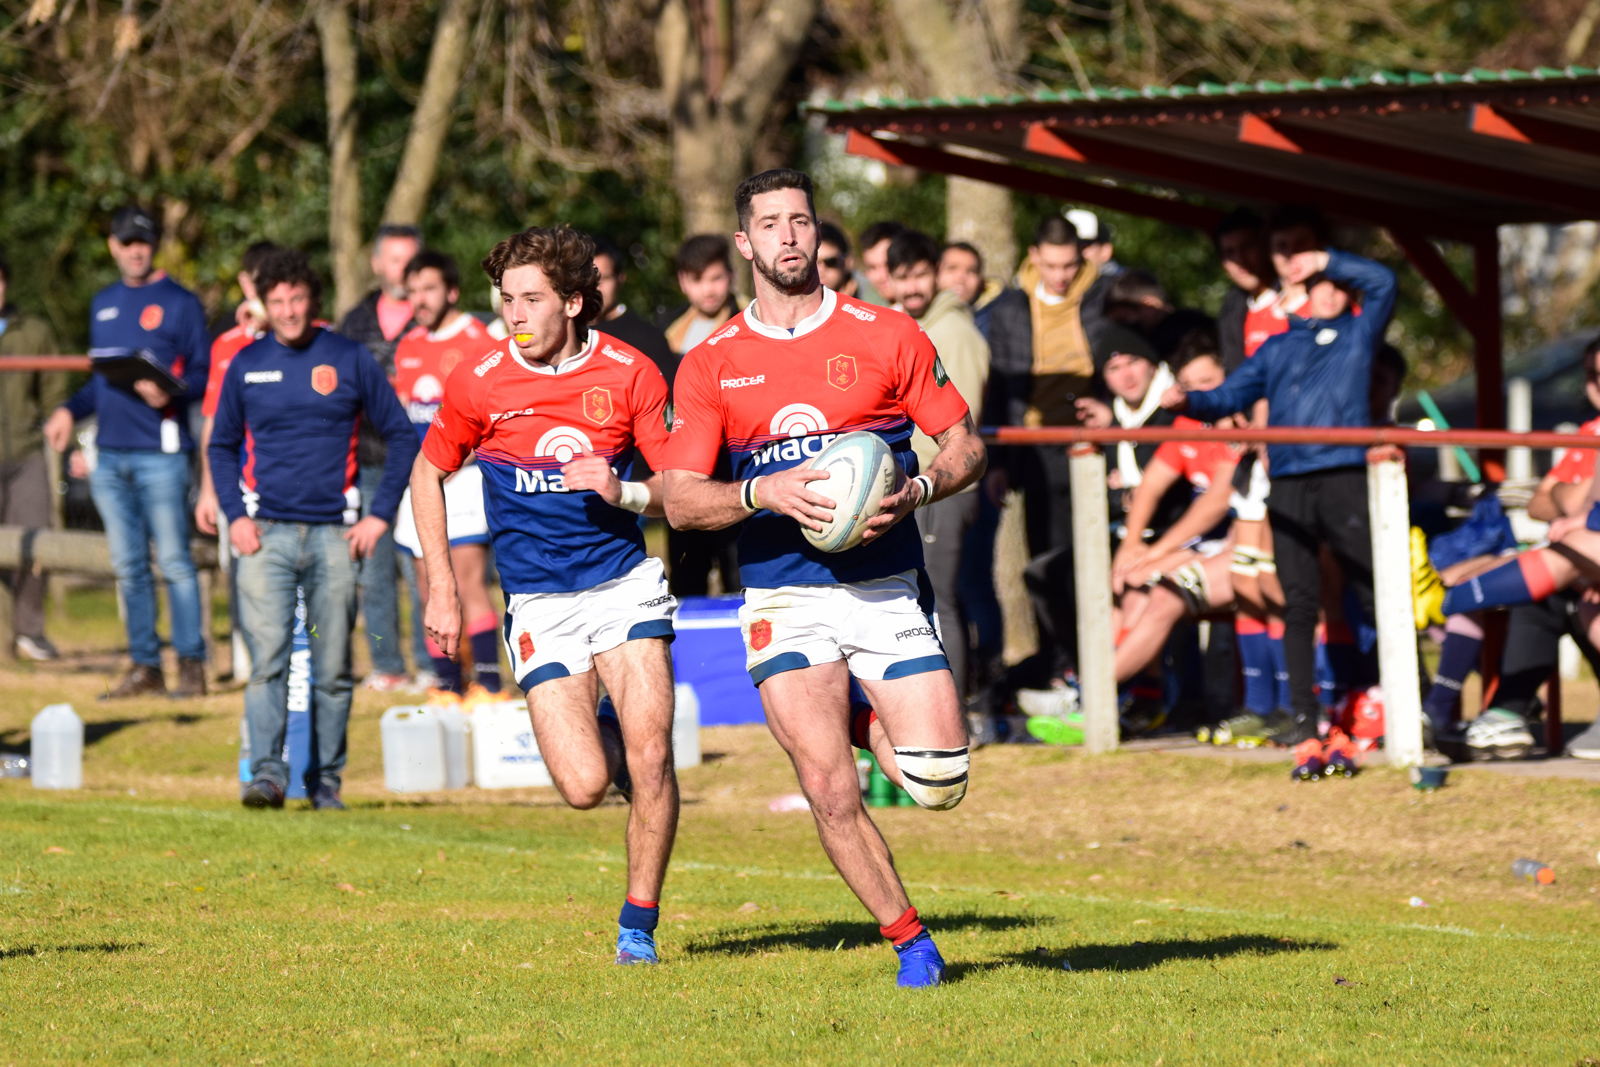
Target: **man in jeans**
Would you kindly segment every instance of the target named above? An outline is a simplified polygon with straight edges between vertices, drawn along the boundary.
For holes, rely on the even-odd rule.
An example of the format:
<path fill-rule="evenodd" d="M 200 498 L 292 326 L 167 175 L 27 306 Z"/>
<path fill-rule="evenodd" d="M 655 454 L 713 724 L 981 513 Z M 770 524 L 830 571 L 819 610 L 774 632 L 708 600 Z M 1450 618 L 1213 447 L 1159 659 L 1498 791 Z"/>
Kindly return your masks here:
<path fill-rule="evenodd" d="M 419 443 L 381 367 L 364 346 L 315 325 L 322 284 L 303 253 L 286 249 L 271 256 L 256 272 L 270 333 L 237 354 L 223 383 L 208 451 L 220 507 L 229 519 L 231 543 L 240 556 L 237 568 L 242 627 L 253 665 L 244 704 L 253 760 L 243 803 L 251 807 L 282 807 L 290 769 L 281 756 L 287 723 L 287 685 L 297 586 L 304 590 L 312 665 L 312 760 L 305 783 L 316 809 L 343 808 L 339 793 L 353 683 L 350 641 L 355 622 L 360 563 L 392 525 Z M 365 416 L 385 439 L 388 461 L 365 518 L 356 478 L 356 429 Z"/>
<path fill-rule="evenodd" d="M 22 311 L 8 300 L 10 269 L 0 255 L 0 522 L 35 529 L 52 526 L 51 488 L 40 437 L 41 419 L 67 399 L 70 391 L 65 373 L 6 372 L 3 365 L 8 357 L 57 353 L 56 339 L 47 322 Z M 14 597 L 16 650 L 23 658 L 40 661 L 55 660 L 57 651 L 44 635 L 44 574 L 27 566 L 0 576 L 10 586 Z"/>
<path fill-rule="evenodd" d="M 401 337 L 414 325 L 410 303 L 406 298 L 404 267 L 422 250 L 421 231 L 410 225 L 386 224 L 379 227 L 374 238 L 370 266 L 378 284 L 338 323 L 337 332 L 366 346 L 389 378 L 395 376 L 394 353 Z M 373 670 L 365 683 L 369 688 L 390 693 L 407 685 L 405 660 L 400 646 L 397 566 L 403 571 L 407 588 L 416 589 L 410 557 L 396 551 L 392 531 L 386 531 L 377 543 L 367 564 L 362 568 L 361 597 Z M 358 450 L 361 492 L 370 503 L 386 473 L 383 439 L 370 422 L 363 422 Z M 413 655 L 420 675 L 429 659 L 422 641 L 421 606 L 413 591 Z"/>
<path fill-rule="evenodd" d="M 161 234 L 152 214 L 132 205 L 114 214 L 108 244 L 122 279 L 96 295 L 91 304 L 90 351 L 148 351 L 188 388 L 182 395 L 172 396 L 153 381 L 143 380 L 128 390 L 97 374 L 47 421 L 44 437 L 55 450 L 65 452 L 76 420 L 95 414 L 98 420 L 98 462 L 89 482 L 94 502 L 104 524 L 125 613 L 132 669 L 102 699 L 166 693 L 156 627 L 157 605 L 148 544 L 153 538 L 171 609 L 171 641 L 179 655 L 179 680 L 172 696 L 199 696 L 206 692 L 206 649 L 202 633 L 199 585 L 190 552 L 187 495 L 190 465 L 189 403 L 201 400 L 208 375 L 210 342 L 200 301 L 152 264 Z"/>

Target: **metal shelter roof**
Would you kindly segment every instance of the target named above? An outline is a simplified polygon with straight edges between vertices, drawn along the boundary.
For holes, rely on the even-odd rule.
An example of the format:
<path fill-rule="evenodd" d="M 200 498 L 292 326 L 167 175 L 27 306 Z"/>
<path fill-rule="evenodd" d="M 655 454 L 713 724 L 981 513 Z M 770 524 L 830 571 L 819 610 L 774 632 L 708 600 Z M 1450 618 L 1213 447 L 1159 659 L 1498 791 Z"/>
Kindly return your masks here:
<path fill-rule="evenodd" d="M 1045 166 L 1109 191 L 1106 182 L 1139 184 L 1224 202 L 1316 201 L 1333 215 L 1463 241 L 1480 241 L 1487 227 L 1509 223 L 1575 221 L 1600 215 L 1600 73 L 1588 67 L 1437 74 L 1381 72 L 1368 78 L 1059 91 L 965 99 L 832 101 L 811 109 L 826 116 L 828 127 L 880 140 L 879 151 L 852 138 L 851 150 L 898 159 L 904 147 L 924 169 L 944 170 L 925 150 L 1021 169 Z M 1165 199 L 1133 195 L 1102 205 L 1202 226 L 1209 215 L 1140 201 Z M 1057 185 L 1058 195 L 1091 203 L 1107 199 L 1090 190 Z"/>
<path fill-rule="evenodd" d="M 1521 223 L 1561 223 L 1600 217 L 1600 70 L 1570 67 L 1452 73 L 1380 72 L 1364 78 L 1052 91 L 968 99 L 831 101 L 808 109 L 825 116 L 828 129 L 847 134 L 847 151 L 859 155 L 1203 229 L 1210 228 L 1233 203 L 1312 202 L 1334 217 L 1383 227 L 1474 337 L 1477 373 L 1477 424 L 1481 429 L 1505 426 L 1497 225 Z M 1449 266 L 1432 239 L 1466 242 L 1474 251 L 1474 278 L 1470 287 Z"/>

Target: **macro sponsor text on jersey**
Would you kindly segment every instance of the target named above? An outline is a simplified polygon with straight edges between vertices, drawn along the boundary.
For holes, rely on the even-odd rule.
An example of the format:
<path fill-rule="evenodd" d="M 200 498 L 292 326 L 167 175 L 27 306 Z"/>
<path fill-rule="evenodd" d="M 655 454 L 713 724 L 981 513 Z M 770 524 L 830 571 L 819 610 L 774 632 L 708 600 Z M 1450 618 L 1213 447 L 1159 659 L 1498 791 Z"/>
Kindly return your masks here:
<path fill-rule="evenodd" d="M 933 367 L 936 351 L 912 318 L 888 309 L 866 311 L 825 289 L 820 308 L 790 332 L 761 324 L 749 308 L 685 357 L 675 384 L 675 422 L 670 448 L 670 467 L 713 475 L 719 452 L 726 447 L 735 481 L 775 473 L 814 458 L 838 435 L 858 430 L 875 433 L 885 441 L 907 474 L 917 473 L 917 459 L 909 444 L 914 424 L 931 436 L 943 432 L 966 415 L 966 405 L 954 390 L 937 388 Z M 740 537 L 741 581 L 755 588 L 862 581 L 890 576 L 922 565 L 921 542 L 913 519 L 897 523 L 885 536 L 842 553 L 824 553 L 807 543 L 794 519 L 761 510 L 748 520 Z M 727 386 L 761 378 L 761 388 Z M 825 494 L 825 482 L 812 484 Z"/>

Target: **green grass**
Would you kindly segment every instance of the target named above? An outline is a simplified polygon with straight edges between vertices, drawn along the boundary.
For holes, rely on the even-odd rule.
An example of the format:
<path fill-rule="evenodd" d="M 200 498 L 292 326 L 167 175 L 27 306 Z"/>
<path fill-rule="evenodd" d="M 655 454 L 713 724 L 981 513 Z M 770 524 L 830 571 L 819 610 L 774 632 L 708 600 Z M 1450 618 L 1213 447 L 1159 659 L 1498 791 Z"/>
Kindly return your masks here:
<path fill-rule="evenodd" d="M 722 1064 L 759 1062 L 1036 1063 L 1587 1063 L 1596 1056 L 1600 792 L 1589 783 L 1458 772 L 1439 794 L 1417 795 L 1399 774 L 1376 769 L 1353 780 L 1292 785 L 1283 766 L 1130 752 L 1096 759 L 1033 748 L 984 749 L 975 755 L 973 792 L 955 813 L 887 810 L 878 815 L 908 885 L 952 967 L 941 990 L 896 991 L 893 954 L 827 864 L 806 815 L 769 813 L 767 801 L 793 789 L 792 773 L 763 729 L 707 730 L 708 763 L 683 772 L 683 827 L 663 900 L 662 967 L 621 969 L 609 964 L 624 885 L 621 804 L 572 813 L 544 789 L 399 798 L 383 792 L 376 724 L 386 699 L 362 693 L 352 723 L 346 814 L 244 811 L 236 802 L 237 691 L 194 702 L 95 703 L 101 675 L 86 659 L 78 671 L 0 670 L 0 748 L 19 744 L 37 707 L 68 698 L 91 724 L 84 792 L 55 795 L 0 781 L 0 1062 L 341 1063 L 355 1061 Z M 1559 881 L 1541 890 L 1510 880 L 1509 863 L 1526 854 L 1554 864 Z"/>

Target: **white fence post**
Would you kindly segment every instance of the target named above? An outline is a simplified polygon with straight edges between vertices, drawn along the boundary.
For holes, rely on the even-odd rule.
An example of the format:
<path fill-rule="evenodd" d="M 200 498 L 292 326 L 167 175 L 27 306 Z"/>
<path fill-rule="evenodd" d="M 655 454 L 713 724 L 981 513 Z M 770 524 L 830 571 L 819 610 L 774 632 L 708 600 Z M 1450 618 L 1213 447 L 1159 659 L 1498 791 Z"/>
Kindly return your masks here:
<path fill-rule="evenodd" d="M 1386 718 L 1385 750 L 1390 766 L 1409 767 L 1423 762 L 1422 717 L 1410 560 L 1409 508 L 1405 468 L 1400 461 L 1389 460 L 1368 464 L 1369 501 L 1379 662 Z"/>
<path fill-rule="evenodd" d="M 1112 624 L 1111 561 L 1105 454 L 1095 447 L 1075 446 L 1069 453 L 1072 510 L 1079 681 L 1084 715 L 1085 750 L 1092 755 L 1116 749 L 1119 735 Z"/>

